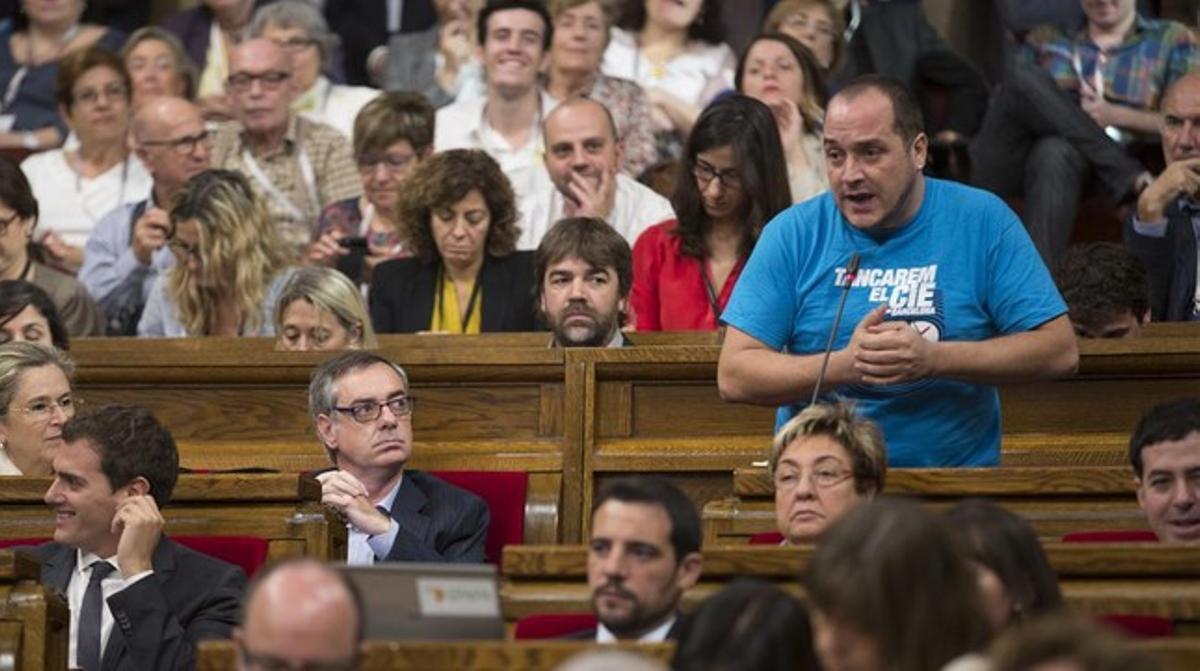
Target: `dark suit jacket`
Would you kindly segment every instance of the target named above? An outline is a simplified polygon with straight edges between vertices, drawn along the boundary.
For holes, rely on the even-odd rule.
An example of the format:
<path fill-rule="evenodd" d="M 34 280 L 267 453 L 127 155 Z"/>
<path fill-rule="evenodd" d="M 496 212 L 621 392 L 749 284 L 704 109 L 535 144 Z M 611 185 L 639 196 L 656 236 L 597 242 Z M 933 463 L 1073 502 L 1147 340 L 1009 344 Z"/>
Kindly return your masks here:
<path fill-rule="evenodd" d="M 590 628 L 562 636 L 562 640 L 595 641 L 598 633 L 598 628 Z M 678 614 L 675 621 L 667 633 L 666 640 L 673 641 L 677 641 L 686 624 L 687 618 L 681 614 Z"/>
<path fill-rule="evenodd" d="M 391 516 L 399 525 L 399 531 L 386 561 L 481 563 L 485 561 L 485 543 L 490 517 L 489 511 L 483 500 L 473 494 L 423 472 L 406 470 L 391 511 Z"/>
<path fill-rule="evenodd" d="M 435 294 L 441 287 L 435 287 L 439 261 L 407 258 L 384 262 L 375 269 L 370 294 L 370 311 L 375 330 L 381 333 L 411 333 L 430 329 L 433 312 Z M 481 332 L 536 331 L 533 292 L 532 251 L 518 251 L 503 257 L 485 256 L 478 280 L 482 283 Z"/>
<path fill-rule="evenodd" d="M 240 602 L 246 579 L 242 569 L 191 550 L 163 537 L 151 558 L 154 573 L 108 599 L 114 625 L 102 657 L 101 671 L 131 671 L 190 670 L 195 668 L 195 643 L 204 639 L 227 638 L 239 619 Z M 42 562 L 42 582 L 65 593 L 76 562 L 76 549 L 51 542 L 30 549 Z"/>
<path fill-rule="evenodd" d="M 383 88 L 388 91 L 414 91 L 423 94 L 434 108 L 440 108 L 454 102 L 454 95 L 440 87 L 436 75 L 436 58 L 439 27 L 435 26 L 425 31 L 393 34 L 388 41 L 388 54 L 384 73 Z"/>
<path fill-rule="evenodd" d="M 325 5 L 325 15 L 331 29 L 340 36 L 345 56 L 345 72 L 348 83 L 353 85 L 376 86 L 369 78 L 366 68 L 366 59 L 374 48 L 388 42 L 387 7 L 385 0 L 326 0 Z M 434 25 L 436 18 L 432 2 L 428 0 L 404 0 L 402 6 L 400 32 L 424 31 Z"/>
<path fill-rule="evenodd" d="M 1125 223 L 1125 240 L 1142 262 L 1148 274 L 1151 287 L 1151 312 L 1153 321 L 1189 321 L 1193 313 L 1197 266 L 1197 240 L 1190 216 L 1181 211 L 1177 200 L 1166 211 L 1168 226 L 1166 235 L 1160 239 L 1137 234 L 1133 229 L 1131 217 Z"/>

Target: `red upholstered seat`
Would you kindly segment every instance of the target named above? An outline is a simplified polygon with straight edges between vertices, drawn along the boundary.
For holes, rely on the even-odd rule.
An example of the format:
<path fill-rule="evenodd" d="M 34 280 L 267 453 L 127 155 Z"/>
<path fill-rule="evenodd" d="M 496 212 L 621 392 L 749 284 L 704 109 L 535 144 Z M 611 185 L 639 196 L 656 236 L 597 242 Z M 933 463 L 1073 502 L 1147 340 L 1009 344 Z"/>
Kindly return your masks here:
<path fill-rule="evenodd" d="M 1097 530 L 1073 532 L 1066 534 L 1062 537 L 1062 542 L 1094 543 L 1101 542 L 1157 542 L 1157 536 L 1150 530 Z"/>
<path fill-rule="evenodd" d="M 489 530 L 485 542 L 485 554 L 488 562 L 500 564 L 503 546 L 510 544 L 518 545 L 523 543 L 524 536 L 525 504 L 528 481 L 528 474 L 524 472 L 478 471 L 431 471 L 432 474 L 483 499 L 489 508 L 490 516 Z"/>
<path fill-rule="evenodd" d="M 241 567 L 248 576 L 252 576 L 266 563 L 268 555 L 268 541 L 264 538 L 244 536 L 171 536 L 171 539 L 195 551 Z M 47 542 L 51 538 L 20 538 L 16 539 L 0 539 L 0 549 L 16 546 L 28 546 L 37 545 Z"/>
<path fill-rule="evenodd" d="M 565 613 L 561 614 L 543 614 L 527 616 L 519 619 L 515 626 L 513 637 L 518 640 L 555 639 L 597 627 L 597 621 L 594 615 L 586 613 Z"/>
<path fill-rule="evenodd" d="M 1170 637 L 1174 635 L 1174 623 L 1171 619 L 1155 616 L 1150 616 L 1119 614 L 1103 614 L 1096 617 L 1101 621 L 1109 625 L 1127 635 L 1137 638 L 1153 638 Z M 1062 538 L 1062 542 L 1089 543 L 1154 542 L 1158 540 L 1152 531 L 1144 530 L 1101 530 L 1066 533 Z"/>
<path fill-rule="evenodd" d="M 782 543 L 784 539 L 782 535 L 778 532 L 761 532 L 750 535 L 749 544 L 754 545 L 778 545 Z"/>

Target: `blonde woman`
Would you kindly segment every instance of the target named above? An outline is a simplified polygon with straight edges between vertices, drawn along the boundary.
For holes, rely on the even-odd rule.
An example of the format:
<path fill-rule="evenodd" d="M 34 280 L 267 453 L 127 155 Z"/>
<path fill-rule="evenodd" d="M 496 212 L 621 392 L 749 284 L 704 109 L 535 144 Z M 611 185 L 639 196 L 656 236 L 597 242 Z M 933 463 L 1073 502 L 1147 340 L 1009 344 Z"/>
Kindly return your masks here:
<path fill-rule="evenodd" d="M 0 346 L 0 475 L 20 475 L 41 476 L 50 475 L 50 452 L 62 444 L 61 433 L 63 424 L 76 413 L 73 385 L 74 366 L 66 356 L 51 347 L 30 342 L 12 342 Z"/>
<path fill-rule="evenodd" d="M 374 349 L 379 345 L 360 292 L 353 282 L 338 270 L 326 267 L 314 266 L 298 269 L 285 286 L 276 304 L 274 324 L 277 335 L 276 349 L 286 351 L 328 351 L 348 349 Z"/>
<path fill-rule="evenodd" d="M 250 184 L 240 173 L 226 170 L 209 170 L 192 177 L 172 199 L 169 213 L 172 229 L 168 244 L 177 262 L 169 272 L 159 276 L 153 286 L 138 327 L 138 335 L 152 337 L 274 335 L 273 307 L 293 271 L 287 265 L 286 246 L 278 239 L 265 206 L 254 197 Z"/>

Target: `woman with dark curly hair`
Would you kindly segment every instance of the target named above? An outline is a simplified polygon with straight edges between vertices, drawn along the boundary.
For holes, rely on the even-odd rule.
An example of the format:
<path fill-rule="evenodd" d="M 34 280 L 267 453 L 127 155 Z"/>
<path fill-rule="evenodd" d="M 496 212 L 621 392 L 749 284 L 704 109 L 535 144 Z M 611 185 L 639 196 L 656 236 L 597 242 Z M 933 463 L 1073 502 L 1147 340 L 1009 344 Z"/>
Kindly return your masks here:
<path fill-rule="evenodd" d="M 370 294 L 370 312 L 376 330 L 381 333 L 437 332 L 448 333 L 469 333 L 534 330 L 532 252 L 514 251 L 520 230 L 516 224 L 518 216 L 513 189 L 497 163 L 483 151 L 462 149 L 443 152 L 423 161 L 406 182 L 397 203 L 397 217 L 402 227 L 402 237 L 408 241 L 417 256 L 385 262 L 376 268 Z"/>

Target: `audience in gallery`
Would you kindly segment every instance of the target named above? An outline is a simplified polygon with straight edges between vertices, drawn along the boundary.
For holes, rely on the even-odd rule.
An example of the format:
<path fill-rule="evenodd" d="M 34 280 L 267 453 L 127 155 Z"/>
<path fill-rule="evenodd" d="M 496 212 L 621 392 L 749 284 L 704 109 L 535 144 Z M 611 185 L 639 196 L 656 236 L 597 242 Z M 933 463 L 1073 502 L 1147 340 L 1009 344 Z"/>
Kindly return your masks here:
<path fill-rule="evenodd" d="M 989 651 L 992 671 L 1161 671 L 1164 667 L 1159 661 L 1087 614 L 1069 611 L 1063 611 L 1037 618 L 1020 627 L 1012 627 L 995 641 Z"/>
<path fill-rule="evenodd" d="M 370 293 L 370 309 L 375 329 L 381 333 L 411 333 L 415 332 L 470 333 L 535 330 L 532 252 L 514 250 L 520 233 L 513 190 L 497 162 L 481 150 L 458 149 L 437 153 L 420 164 L 400 194 L 397 212 L 402 227 L 401 236 L 412 248 L 416 257 L 387 261 L 377 266 Z"/>
<path fill-rule="evenodd" d="M 329 565 L 305 558 L 284 560 L 270 566 L 251 581 L 245 592 L 242 622 L 231 634 L 238 647 L 238 670 L 247 671 L 294 669 L 322 669 L 328 671 L 350 671 L 358 668 L 362 653 L 366 617 L 362 596 L 357 587 L 341 572 Z"/>
<path fill-rule="evenodd" d="M 1130 438 L 1129 456 L 1137 485 L 1137 501 L 1149 525 L 1161 542 L 1200 544 L 1200 398 L 1187 398 L 1158 404 L 1146 411 L 1139 420 Z"/>
<path fill-rule="evenodd" d="M 678 488 L 665 479 L 653 476 L 630 476 L 613 480 L 600 487 L 593 504 L 587 558 L 587 573 L 592 609 L 599 623 L 598 628 L 571 634 L 569 638 L 600 643 L 628 642 L 657 643 L 676 639 L 686 619 L 680 612 L 680 602 L 684 592 L 693 587 L 700 578 L 702 567 L 700 518 L 693 502 Z"/>
<path fill-rule="evenodd" d="M 786 546 L 816 542 L 831 524 L 856 506 L 881 494 L 885 486 L 887 467 L 887 450 L 883 434 L 874 422 L 856 415 L 852 403 L 812 404 L 786 423 L 774 437 L 768 463 L 768 472 L 774 485 L 776 524 Z"/>
<path fill-rule="evenodd" d="M 323 12 L 333 30 L 339 35 L 344 53 L 344 62 L 347 82 L 352 84 L 378 86 L 383 81 L 390 39 L 400 35 L 414 35 L 434 27 L 438 22 L 438 8 L 461 0 L 315 0 L 317 5 L 323 5 Z M 416 87 L 398 89 L 385 86 L 389 90 L 421 90 Z M 414 48 L 421 49 L 426 48 L 420 43 Z M 482 4 L 483 0 L 466 0 Z M 433 45 L 432 41 L 422 44 Z M 473 30 L 473 18 L 470 22 Z"/>
<path fill-rule="evenodd" d="M 51 474 L 51 462 L 55 450 L 62 446 L 62 427 L 77 411 L 73 386 L 74 366 L 64 354 L 48 344 L 31 341 L 10 341 L 0 346 L 0 475 L 46 476 Z"/>
<path fill-rule="evenodd" d="M 311 266 L 298 269 L 281 291 L 275 310 L 276 349 L 286 351 L 330 351 L 346 349 L 374 349 L 379 345 L 360 291 L 357 286 L 337 270 L 319 266 Z"/>
<path fill-rule="evenodd" d="M 182 98 L 188 100 L 195 100 L 198 73 L 178 38 L 164 28 L 157 26 L 145 26 L 132 33 L 121 49 L 121 55 L 132 84 L 132 105 L 135 112 L 152 99 L 161 96 Z"/>
<path fill-rule="evenodd" d="M 0 156 L 0 279 L 25 280 L 37 286 L 49 295 L 70 335 L 75 337 L 104 335 L 105 321 L 102 314 L 82 284 L 73 277 L 40 262 L 42 248 L 33 241 L 33 233 L 39 221 L 39 203 L 34 197 L 28 181 L 19 167 L 6 157 Z"/>
<path fill-rule="evenodd" d="M 194 7 L 180 10 L 165 22 L 165 27 L 177 36 L 184 46 L 191 62 L 195 64 L 199 73 L 196 88 L 196 95 L 207 120 L 224 121 L 234 117 L 232 103 L 226 91 L 227 80 L 233 72 L 231 68 L 231 52 L 246 36 L 255 8 L 269 3 L 272 0 L 202 0 Z"/>
<path fill-rule="evenodd" d="M 292 111 L 337 129 L 348 141 L 352 136 L 354 120 L 362 108 L 381 92 L 377 89 L 333 83 L 324 73 L 330 72 L 337 45 L 337 36 L 330 32 L 323 16 L 311 3 L 300 0 L 278 0 L 257 10 L 251 24 L 250 33 L 252 37 L 273 40 L 291 55 L 291 77 L 298 93 L 291 103 Z"/>
<path fill-rule="evenodd" d="M 678 219 L 649 227 L 633 244 L 634 282 L 630 299 L 638 331 L 711 330 L 718 328 L 718 318 L 725 307 L 759 235 L 769 220 L 792 204 L 785 160 L 775 119 L 767 105 L 742 95 L 732 95 L 715 102 L 702 113 L 689 137 L 671 201 Z"/>
<path fill-rule="evenodd" d="M 824 670 L 887 671 L 974 671 L 988 668 L 981 656 L 990 640 L 992 629 L 982 607 L 975 574 L 944 521 L 911 500 L 881 497 L 855 508 L 833 524 L 818 545 L 801 580 L 808 599 L 817 655 Z"/>
<path fill-rule="evenodd" d="M 406 91 L 423 94 L 435 108 L 445 107 L 457 99 L 479 98 L 483 93 L 484 79 L 475 36 L 477 16 L 485 0 L 436 0 L 432 3 L 437 19 L 436 24 L 426 29 L 410 32 L 393 32 L 388 40 L 387 47 L 378 58 L 383 63 L 383 88 L 388 91 Z"/>
<path fill-rule="evenodd" d="M 553 0 L 549 6 L 554 25 L 553 37 L 543 85 L 552 100 L 559 102 L 582 96 L 602 104 L 612 116 L 616 129 L 615 135 L 623 147 L 620 169 L 625 174 L 637 179 L 647 168 L 659 162 L 651 119 L 651 107 L 648 97 L 639 85 L 632 81 L 606 75 L 600 71 L 601 61 L 608 45 L 613 23 L 613 6 L 602 0 Z"/>
<path fill-rule="evenodd" d="M 736 57 L 730 47 L 723 42 L 723 28 L 720 17 L 721 3 L 716 0 L 631 0 L 625 4 L 626 13 L 612 30 L 601 68 L 604 74 L 634 81 L 644 89 L 652 106 L 651 114 L 659 160 L 674 160 L 681 156 L 686 139 L 704 108 L 719 94 L 732 88 Z"/>
<path fill-rule="evenodd" d="M 45 291 L 30 282 L 19 280 L 0 280 L 0 344 L 15 342 L 31 342 L 53 347 L 64 352 L 70 349 L 69 335 L 58 314 L 57 309 Z"/>
<path fill-rule="evenodd" d="M 314 224 L 325 205 L 362 195 L 362 186 L 353 159 L 349 140 L 331 127 L 296 115 L 289 107 L 297 92 L 289 52 L 272 40 L 254 38 L 240 44 L 230 53 L 229 95 L 235 120 L 219 125 L 213 140 L 213 166 L 238 171 L 250 178 L 258 197 L 263 199 L 282 240 L 299 255 L 309 244 Z"/>
<path fill-rule="evenodd" d="M 314 371 L 309 386 L 309 410 L 318 436 L 334 468 L 316 475 L 321 484 L 322 501 L 347 520 L 347 564 L 370 565 L 384 561 L 479 563 L 484 562 L 485 542 L 490 521 L 490 511 L 482 499 L 433 475 L 406 467 L 414 449 L 412 416 L 416 401 L 403 368 L 388 359 L 370 352 L 350 351 L 327 360 Z"/>
<path fill-rule="evenodd" d="M 814 651 L 808 614 L 795 597 L 774 584 L 753 578 L 736 578 L 718 592 L 704 600 L 682 624 L 671 668 L 677 671 L 815 671 L 821 668 Z"/>
<path fill-rule="evenodd" d="M 1033 528 L 1027 520 L 987 499 L 964 499 L 945 512 L 944 518 L 950 530 L 959 540 L 976 574 L 983 609 L 995 632 L 1000 632 L 1015 625 L 1023 625 L 1031 619 L 1062 610 L 1066 608 L 1057 577 Z"/>
<path fill-rule="evenodd" d="M 633 344 L 622 330 L 628 311 L 628 296 L 632 283 L 632 256 L 628 243 L 604 221 L 595 218 L 578 217 L 561 220 L 551 228 L 539 245 L 534 257 L 538 309 L 543 322 L 553 331 L 552 347 L 625 347 Z"/>
<path fill-rule="evenodd" d="M 533 195 L 522 204 L 522 234 L 518 242 L 518 249 L 535 249 L 552 224 L 565 217 L 594 217 L 605 221 L 631 244 L 650 226 L 676 218 L 671 205 L 664 197 L 619 171 L 625 147 L 617 135 L 613 117 L 600 102 L 586 98 L 573 98 L 562 103 L 546 116 L 542 133 L 545 141 L 544 170 L 539 170 Z"/>
<path fill-rule="evenodd" d="M 363 196 L 329 204 L 321 213 L 306 254 L 308 263 L 335 266 L 355 282 L 369 286 L 375 266 L 384 261 L 409 256 L 412 252 L 402 239 L 396 209 L 400 191 L 417 166 L 432 153 L 435 113 L 432 107 L 419 93 L 388 92 L 382 94 L 366 105 L 355 120 L 353 139 L 354 156 L 362 182 Z M 366 246 L 357 246 L 361 240 Z"/>
<path fill-rule="evenodd" d="M 78 140 L 77 148 L 61 148 L 40 152 L 27 158 L 20 164 L 41 206 L 42 233 L 39 241 L 49 262 L 74 274 L 84 262 L 84 243 L 101 218 L 116 207 L 143 199 L 151 189 L 151 177 L 139 159 L 129 150 L 128 135 L 131 117 L 131 81 L 118 55 L 97 46 L 73 51 L 60 62 L 57 96 L 63 116 Z"/>
<path fill-rule="evenodd" d="M 1150 286 L 1146 270 L 1131 249 L 1118 243 L 1099 242 L 1074 245 L 1069 248 L 1055 272 L 1055 281 L 1068 307 L 1068 313 L 1076 335 L 1081 338 L 1127 338 L 1140 337 L 1144 326 L 1151 321 Z"/>
<path fill-rule="evenodd" d="M 781 33 L 796 39 L 812 53 L 820 69 L 822 80 L 826 82 L 844 61 L 846 46 L 844 36 L 845 27 L 842 14 L 836 11 L 829 0 L 780 0 L 769 10 L 761 30 L 765 34 Z"/>
<path fill-rule="evenodd" d="M 775 117 L 787 166 L 788 179 L 793 201 L 801 202 L 828 188 L 821 133 L 826 97 L 823 84 L 811 52 L 786 34 L 759 35 L 744 51 L 739 62 L 735 83 L 739 93 L 759 100 L 768 106 Z"/>
<path fill-rule="evenodd" d="M 280 242 L 262 203 L 257 200 L 246 178 L 235 172 L 220 169 L 203 171 L 185 182 L 170 202 L 168 247 L 176 258 L 171 269 L 156 276 L 138 326 L 139 337 L 275 335 L 273 315 L 278 298 L 294 269 L 288 267 L 287 247 Z"/>
<path fill-rule="evenodd" d="M 59 108 L 61 101 L 56 95 L 59 61 L 74 50 L 95 45 L 114 50 L 119 48 L 125 37 L 122 33 L 102 26 L 80 22 L 86 0 L 66 0 L 59 2 L 43 2 L 36 0 L 21 0 L 21 12 L 12 21 L 0 27 L 0 80 L 4 83 L 3 98 L 0 102 L 0 148 L 20 148 L 31 150 L 56 147 L 62 144 L 68 132 Z"/>
<path fill-rule="evenodd" d="M 138 323 L 157 276 L 170 268 L 176 259 L 166 244 L 172 228 L 167 212 L 172 198 L 187 180 L 210 168 L 211 142 L 201 111 L 195 104 L 176 97 L 161 96 L 148 101 L 135 113 L 130 140 L 133 151 L 153 178 L 153 186 L 148 197 L 135 203 L 123 205 L 109 212 L 96 226 L 86 242 L 84 261 L 79 273 L 79 279 L 98 303 L 106 318 L 109 336 L 136 336 Z"/>

